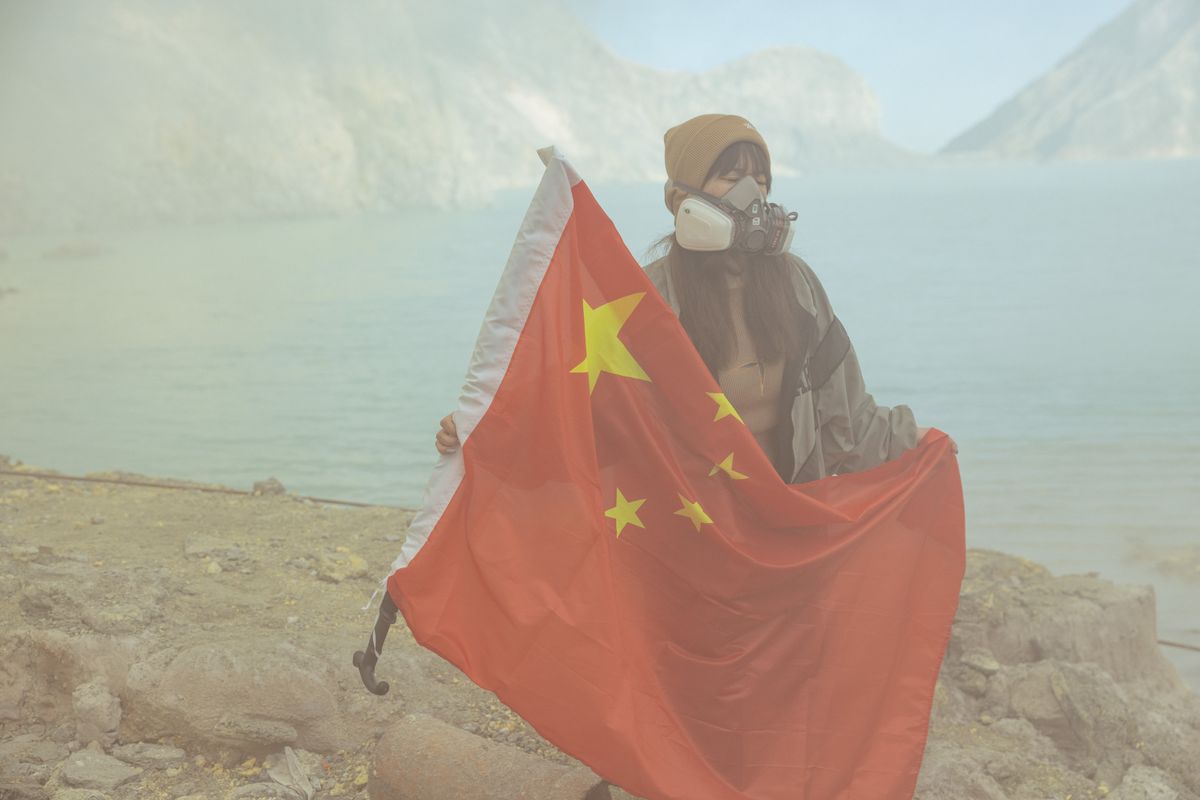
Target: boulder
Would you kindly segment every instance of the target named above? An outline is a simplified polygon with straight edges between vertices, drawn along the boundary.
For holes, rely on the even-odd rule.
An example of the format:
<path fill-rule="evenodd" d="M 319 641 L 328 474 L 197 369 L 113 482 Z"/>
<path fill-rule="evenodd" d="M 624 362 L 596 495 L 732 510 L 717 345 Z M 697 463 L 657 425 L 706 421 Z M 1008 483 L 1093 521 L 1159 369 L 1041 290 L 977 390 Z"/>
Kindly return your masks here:
<path fill-rule="evenodd" d="M 11 778 L 0 773 L 0 797 L 4 800 L 48 800 L 49 796 L 41 785 L 35 782 Z"/>
<path fill-rule="evenodd" d="M 1019 557 L 971 549 L 953 630 L 935 693 L 928 745 L 920 776 L 918 798 L 986 796 L 997 789 L 1013 800 L 1042 800 L 1049 797 L 1097 797 L 1128 781 L 1127 793 L 1134 797 L 1142 785 L 1154 787 L 1153 775 L 1134 768 L 1157 768 L 1173 782 L 1165 784 L 1183 800 L 1200 800 L 1200 698 L 1183 683 L 1156 643 L 1153 592 L 1147 587 L 1120 587 L 1091 575 L 1052 576 L 1047 569 Z"/>
<path fill-rule="evenodd" d="M 252 495 L 257 496 L 277 496 L 286 494 L 286 487 L 276 478 L 272 476 L 267 479 L 255 482 L 252 488 Z"/>
<path fill-rule="evenodd" d="M 369 565 L 365 559 L 343 547 L 339 547 L 334 552 L 327 551 L 316 554 L 316 570 L 318 578 L 327 582 L 338 583 L 348 579 L 370 577 Z"/>
<path fill-rule="evenodd" d="M 1045 661 L 1034 664 L 1021 665 L 1006 671 L 989 685 L 988 700 L 995 706 L 1007 707 L 1009 715 L 1024 719 L 1054 743 L 1055 748 L 1082 774 L 1114 781 L 1125 772 L 1123 752 L 1135 745 L 1137 730 L 1128 697 L 1110 675 L 1094 663 L 1066 664 L 1055 661 Z M 1108 761 L 1115 762 L 1101 771 Z"/>
<path fill-rule="evenodd" d="M 61 788 L 52 795 L 51 800 L 109 800 L 109 795 L 95 789 L 77 788 Z"/>
<path fill-rule="evenodd" d="M 57 764 L 69 755 L 68 749 L 60 743 L 45 740 L 35 734 L 20 734 L 0 742 L 0 778 L 17 782 L 21 784 L 40 787 L 51 775 Z M 0 799 L 23 796 L 15 789 L 2 789 L 4 784 L 0 782 Z"/>
<path fill-rule="evenodd" d="M 111 755 L 123 761 L 140 767 L 154 769 L 164 769 L 183 762 L 187 757 L 185 752 L 181 749 L 165 745 L 141 742 L 116 746 L 110 750 Z"/>
<path fill-rule="evenodd" d="M 141 769 L 127 764 L 117 759 L 91 749 L 82 749 L 66 758 L 61 774 L 62 781 L 72 787 L 111 791 L 135 779 L 142 773 Z"/>
<path fill-rule="evenodd" d="M 226 796 L 231 800 L 304 800 L 301 796 L 288 787 L 276 783 L 258 782 L 237 787 Z"/>
<path fill-rule="evenodd" d="M 1166 690 L 1182 687 L 1182 680 L 1157 643 L 1155 600 L 1153 587 L 1116 585 L 1092 575 L 1053 576 L 1046 568 L 1022 558 L 984 550 L 970 550 L 947 661 L 951 668 L 986 673 L 996 667 L 1052 659 L 1064 662 L 1096 662 L 1117 681 L 1145 681 Z"/>
<path fill-rule="evenodd" d="M 389 728 L 376 746 L 368 792 L 372 800 L 492 800 L 519 798 L 526 800 L 582 800 L 608 796 L 599 778 L 584 766 L 571 767 L 547 761 L 518 749 L 477 736 L 423 714 L 410 714 Z"/>
<path fill-rule="evenodd" d="M 1183 795 L 1176 783 L 1168 774 L 1159 769 L 1143 765 L 1135 765 L 1128 770 L 1119 786 L 1108 796 L 1108 800 L 1184 800 L 1196 796 L 1189 793 Z"/>
<path fill-rule="evenodd" d="M 157 739 L 170 735 L 203 747 L 216 746 L 261 756 L 290 744 L 319 752 L 329 752 L 344 744 L 344 728 L 334 693 L 336 683 L 327 663 L 287 643 L 255 639 L 217 642 L 161 652 L 132 666 L 123 698 L 126 710 L 120 733 L 125 740 Z"/>
<path fill-rule="evenodd" d="M 76 721 L 76 738 L 83 746 L 95 740 L 106 749 L 115 742 L 121 717 L 120 701 L 109 692 L 107 684 L 103 679 L 96 679 L 77 686 L 72 695 L 72 703 Z"/>

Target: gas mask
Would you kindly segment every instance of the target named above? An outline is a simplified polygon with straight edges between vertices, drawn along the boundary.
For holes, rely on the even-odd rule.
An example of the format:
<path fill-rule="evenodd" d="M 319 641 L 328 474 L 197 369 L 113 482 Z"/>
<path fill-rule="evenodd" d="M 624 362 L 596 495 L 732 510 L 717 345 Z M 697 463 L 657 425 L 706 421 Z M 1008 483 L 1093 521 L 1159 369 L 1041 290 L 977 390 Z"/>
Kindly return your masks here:
<path fill-rule="evenodd" d="M 761 197 L 756 180 L 748 174 L 734 184 L 724 196 L 718 197 L 678 182 L 668 181 L 668 187 L 674 186 L 689 192 L 677 211 L 675 224 L 677 241 L 684 249 L 699 251 L 718 251 L 730 249 L 754 254 L 775 255 L 789 250 L 794 232 L 791 222 L 797 218 L 797 212 L 788 213 L 781 205 L 767 202 Z"/>

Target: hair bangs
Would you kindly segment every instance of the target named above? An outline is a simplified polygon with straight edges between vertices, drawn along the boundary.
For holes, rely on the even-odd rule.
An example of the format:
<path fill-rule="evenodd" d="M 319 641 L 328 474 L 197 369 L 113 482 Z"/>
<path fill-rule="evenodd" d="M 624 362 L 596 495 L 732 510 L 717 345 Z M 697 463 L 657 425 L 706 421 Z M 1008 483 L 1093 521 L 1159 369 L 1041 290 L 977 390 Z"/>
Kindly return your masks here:
<path fill-rule="evenodd" d="M 761 174 L 765 176 L 769 192 L 772 180 L 769 159 L 760 146 L 753 142 L 747 141 L 738 141 L 725 148 L 714 163 L 706 177 L 705 182 L 716 176 L 731 172 L 738 172 L 742 174 L 755 176 Z"/>

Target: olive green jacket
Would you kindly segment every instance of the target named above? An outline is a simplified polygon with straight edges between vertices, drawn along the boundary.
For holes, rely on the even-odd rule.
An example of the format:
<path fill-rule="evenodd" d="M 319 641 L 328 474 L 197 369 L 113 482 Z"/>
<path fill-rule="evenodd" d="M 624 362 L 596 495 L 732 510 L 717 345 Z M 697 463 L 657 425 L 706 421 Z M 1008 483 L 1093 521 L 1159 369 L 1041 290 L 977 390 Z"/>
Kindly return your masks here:
<path fill-rule="evenodd" d="M 795 267 L 790 276 L 801 308 L 815 317 L 817 337 L 809 346 L 807 359 L 796 359 L 785 366 L 780 401 L 779 450 L 781 463 L 775 466 L 787 483 L 802 483 L 831 475 L 866 470 L 896 457 L 917 443 L 917 427 L 912 411 L 905 404 L 890 408 L 877 405 L 865 386 L 855 351 L 831 307 L 825 291 L 810 267 L 799 256 L 788 254 Z M 677 317 L 681 313 L 665 257 L 644 266 L 645 272 Z"/>

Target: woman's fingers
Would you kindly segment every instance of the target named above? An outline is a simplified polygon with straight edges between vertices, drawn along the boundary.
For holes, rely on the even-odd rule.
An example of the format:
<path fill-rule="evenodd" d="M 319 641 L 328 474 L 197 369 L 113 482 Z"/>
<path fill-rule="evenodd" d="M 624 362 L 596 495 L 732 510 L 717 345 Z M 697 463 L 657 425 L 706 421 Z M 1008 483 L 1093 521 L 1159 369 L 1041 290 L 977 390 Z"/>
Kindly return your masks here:
<path fill-rule="evenodd" d="M 457 447 L 459 443 L 456 427 L 451 413 L 440 421 L 441 430 L 438 431 L 435 438 L 438 451 L 443 454 L 447 454 L 454 451 Z"/>

